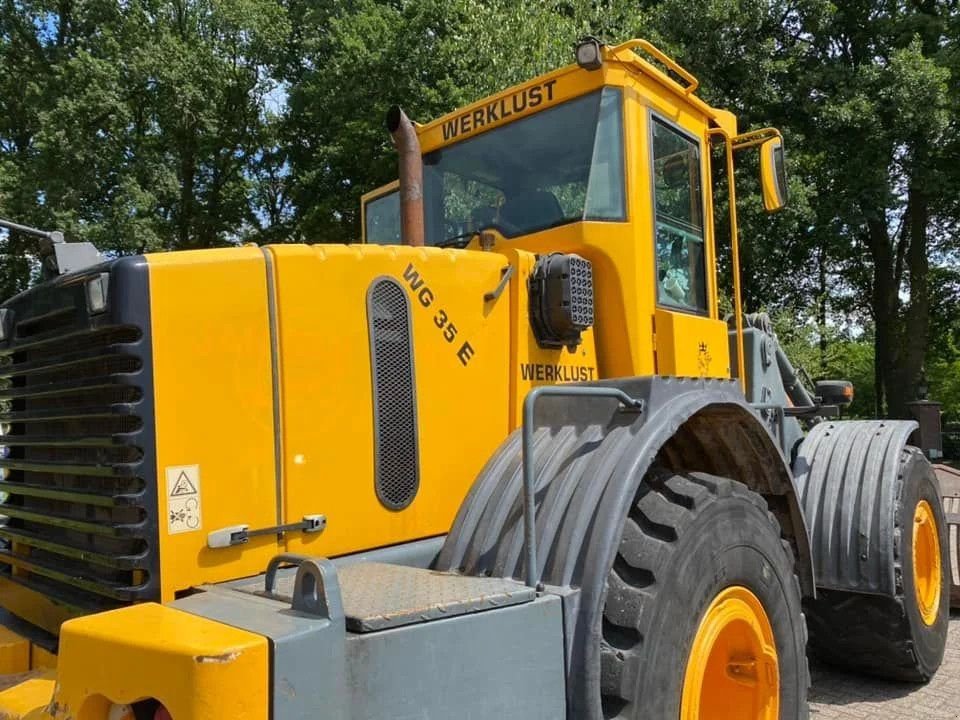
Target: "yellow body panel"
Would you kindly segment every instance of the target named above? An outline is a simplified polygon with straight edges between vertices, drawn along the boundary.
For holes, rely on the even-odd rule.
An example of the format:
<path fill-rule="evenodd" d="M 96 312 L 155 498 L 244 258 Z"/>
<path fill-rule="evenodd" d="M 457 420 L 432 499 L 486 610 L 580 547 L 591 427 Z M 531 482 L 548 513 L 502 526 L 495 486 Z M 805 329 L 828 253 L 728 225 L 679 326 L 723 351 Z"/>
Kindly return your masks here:
<path fill-rule="evenodd" d="M 445 533 L 475 475 L 508 431 L 510 297 L 505 293 L 496 301 L 484 301 L 484 294 L 495 288 L 507 263 L 500 255 L 399 247 L 293 246 L 270 247 L 274 256 L 280 321 L 280 364 L 282 387 L 284 501 L 288 521 L 294 522 L 307 513 L 322 513 L 330 519 L 323 534 L 290 533 L 285 537 L 288 551 L 335 555 Z M 374 430 L 367 292 L 374 277 L 389 276 L 405 286 L 410 302 L 419 437 L 420 487 L 413 504 L 401 511 L 388 510 L 377 499 L 374 488 Z"/>
<path fill-rule="evenodd" d="M 725 322 L 683 313 L 657 309 L 656 317 L 657 374 L 675 376 L 721 378 L 730 376 L 728 329 Z"/>
<path fill-rule="evenodd" d="M 29 641 L 6 627 L 0 626 L 0 675 L 28 672 L 31 667 L 31 645 Z"/>
<path fill-rule="evenodd" d="M 523 401 L 532 388 L 540 385 L 575 382 L 595 381 L 601 377 L 598 365 L 593 329 L 583 332 L 581 344 L 574 348 L 541 348 L 529 323 L 513 323 L 510 341 L 510 395 L 511 401 L 510 430 L 521 426 Z M 520 313 L 529 305 L 528 282 L 537 258 L 532 253 L 510 249 L 504 251 L 514 269 L 509 288 L 512 306 Z"/>
<path fill-rule="evenodd" d="M 0 576 L 0 602 L 5 609 L 35 625 L 45 628 L 57 627 L 68 619 L 75 616 L 81 612 L 63 604 L 57 603 L 47 596 L 24 586 L 17 582 Z"/>
<path fill-rule="evenodd" d="M 162 600 L 172 600 L 175 591 L 195 585 L 261 572 L 278 549 L 275 536 L 255 538 L 241 548 L 211 550 L 206 547 L 208 531 L 247 522 L 251 528 L 274 526 L 277 520 L 274 457 L 273 400 L 267 294 L 266 262 L 260 249 L 247 247 L 227 250 L 208 250 L 146 256 L 149 263 L 156 422 Z M 199 477 L 200 519 L 196 529 L 170 535 L 168 531 L 167 469 L 194 466 Z"/>
<path fill-rule="evenodd" d="M 15 683 L 0 691 L 0 716 L 5 720 L 43 720 L 51 717 L 46 711 L 53 695 L 56 684 L 55 672 L 48 670 L 25 674 L 4 679 L 5 681 Z"/>
<path fill-rule="evenodd" d="M 30 661 L 32 670 L 42 669 L 53 670 L 57 668 L 57 656 L 41 647 L 31 643 Z"/>
<path fill-rule="evenodd" d="M 483 296 L 496 287 L 508 262 L 502 255 L 392 247 L 293 245 L 149 256 L 157 425 L 162 597 L 166 601 L 191 586 L 262 572 L 273 555 L 284 550 L 332 556 L 445 533 L 473 479 L 511 426 L 509 355 L 511 322 L 510 293 L 488 302 Z M 398 512 L 384 508 L 375 495 L 370 347 L 366 295 L 373 278 L 391 276 L 406 289 L 411 304 L 420 458 L 420 488 L 412 505 Z M 195 466 L 203 518 L 196 529 L 172 534 L 167 521 L 168 470 Z M 236 547 L 208 549 L 208 532 L 245 523 L 252 529 L 276 527 L 317 513 L 329 519 L 324 533 L 266 534 Z M 272 274 L 277 333 L 278 442 L 275 446 L 268 272 Z M 275 450 L 281 453 L 279 484 L 275 472 Z"/>
<path fill-rule="evenodd" d="M 264 720 L 268 717 L 270 673 L 268 640 L 264 637 L 164 606 L 148 603 L 68 621 L 62 628 L 58 687 L 51 705 L 53 718 L 77 720 L 106 720 L 110 703 L 127 704 L 151 698 L 161 701 L 175 720 Z"/>

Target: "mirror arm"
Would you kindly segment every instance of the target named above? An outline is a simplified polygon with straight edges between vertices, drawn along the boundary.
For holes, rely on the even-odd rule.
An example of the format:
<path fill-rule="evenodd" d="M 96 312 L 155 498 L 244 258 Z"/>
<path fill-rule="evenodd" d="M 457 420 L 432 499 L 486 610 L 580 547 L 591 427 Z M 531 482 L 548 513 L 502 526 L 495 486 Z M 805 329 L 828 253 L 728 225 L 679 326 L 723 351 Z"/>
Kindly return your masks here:
<path fill-rule="evenodd" d="M 777 138 L 783 141 L 782 135 L 779 129 L 771 127 L 761 129 L 740 134 L 731 138 L 732 148 L 734 152 L 736 152 L 758 146 L 770 139 Z"/>

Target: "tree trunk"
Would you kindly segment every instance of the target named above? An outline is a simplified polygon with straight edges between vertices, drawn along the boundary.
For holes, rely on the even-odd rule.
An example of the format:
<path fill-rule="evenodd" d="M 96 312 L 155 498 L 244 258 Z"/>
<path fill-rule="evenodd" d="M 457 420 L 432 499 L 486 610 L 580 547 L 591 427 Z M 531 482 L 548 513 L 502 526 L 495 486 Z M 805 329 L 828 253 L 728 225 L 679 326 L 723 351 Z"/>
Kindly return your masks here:
<path fill-rule="evenodd" d="M 194 240 L 193 233 L 195 197 L 196 169 L 196 155 L 195 144 L 192 129 L 184 129 L 183 136 L 179 144 L 180 162 L 180 186 L 179 215 L 177 219 L 177 245 L 176 249 L 184 249 L 189 248 Z"/>
<path fill-rule="evenodd" d="M 819 373 L 822 378 L 827 374 L 827 351 L 828 347 L 826 331 L 827 321 L 827 258 L 825 246 L 821 245 L 817 254 L 818 270 L 818 281 L 817 317 L 819 341 L 819 360 L 820 368 Z"/>
<path fill-rule="evenodd" d="M 915 182 L 911 182 L 908 192 L 908 200 L 905 221 L 910 244 L 905 257 L 909 276 L 909 289 L 910 299 L 901 323 L 899 345 L 901 349 L 895 375 L 888 384 L 887 393 L 890 415 L 899 418 L 911 418 L 907 405 L 909 401 L 916 399 L 929 339 L 929 321 L 930 301 L 928 277 L 929 271 L 926 236 L 929 217 L 928 199 Z"/>
<path fill-rule="evenodd" d="M 876 403 L 876 412 L 879 417 L 885 415 L 885 407 L 889 402 L 889 390 L 898 360 L 897 321 L 899 302 L 896 266 L 885 215 L 882 210 L 867 213 L 868 242 L 873 261 L 873 289 L 871 304 L 876 330 L 874 360 Z"/>

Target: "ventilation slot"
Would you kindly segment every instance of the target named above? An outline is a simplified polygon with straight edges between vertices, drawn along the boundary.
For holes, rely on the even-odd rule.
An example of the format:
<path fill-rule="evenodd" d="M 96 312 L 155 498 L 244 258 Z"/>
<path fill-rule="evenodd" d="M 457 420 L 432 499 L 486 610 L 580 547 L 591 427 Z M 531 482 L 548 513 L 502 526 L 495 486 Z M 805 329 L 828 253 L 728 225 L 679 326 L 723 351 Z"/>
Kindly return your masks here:
<path fill-rule="evenodd" d="M 416 403 L 409 299 L 401 285 L 391 278 L 379 278 L 370 285 L 367 299 L 371 354 L 374 413 L 374 477 L 376 494 L 382 504 L 390 510 L 402 510 L 411 504 L 419 488 L 419 470 Z"/>

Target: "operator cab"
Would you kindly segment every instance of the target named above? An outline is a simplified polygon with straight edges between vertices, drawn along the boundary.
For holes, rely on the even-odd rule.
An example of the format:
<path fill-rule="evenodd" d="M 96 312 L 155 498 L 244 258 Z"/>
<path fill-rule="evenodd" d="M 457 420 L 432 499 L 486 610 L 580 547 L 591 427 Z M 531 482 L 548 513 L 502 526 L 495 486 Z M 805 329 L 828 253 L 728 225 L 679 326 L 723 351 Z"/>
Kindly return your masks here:
<path fill-rule="evenodd" d="M 603 376 L 666 374 L 723 377 L 734 375 L 718 302 L 710 150 L 714 143 L 726 146 L 726 152 L 762 144 L 763 193 L 768 211 L 782 208 L 786 198 L 780 135 L 775 130 L 737 136 L 736 119 L 729 113 L 711 107 L 695 95 L 697 80 L 649 43 L 634 40 L 617 47 L 598 46 L 596 61 L 568 66 L 415 129 L 422 149 L 424 245 L 437 247 L 500 251 L 516 248 L 541 255 L 556 252 L 576 254 L 592 262 L 597 289 L 599 355 L 605 366 Z M 379 244 L 402 243 L 398 186 L 396 181 L 363 197 L 364 242 Z M 611 337 L 626 330 L 630 357 L 612 351 L 622 342 Z"/>

